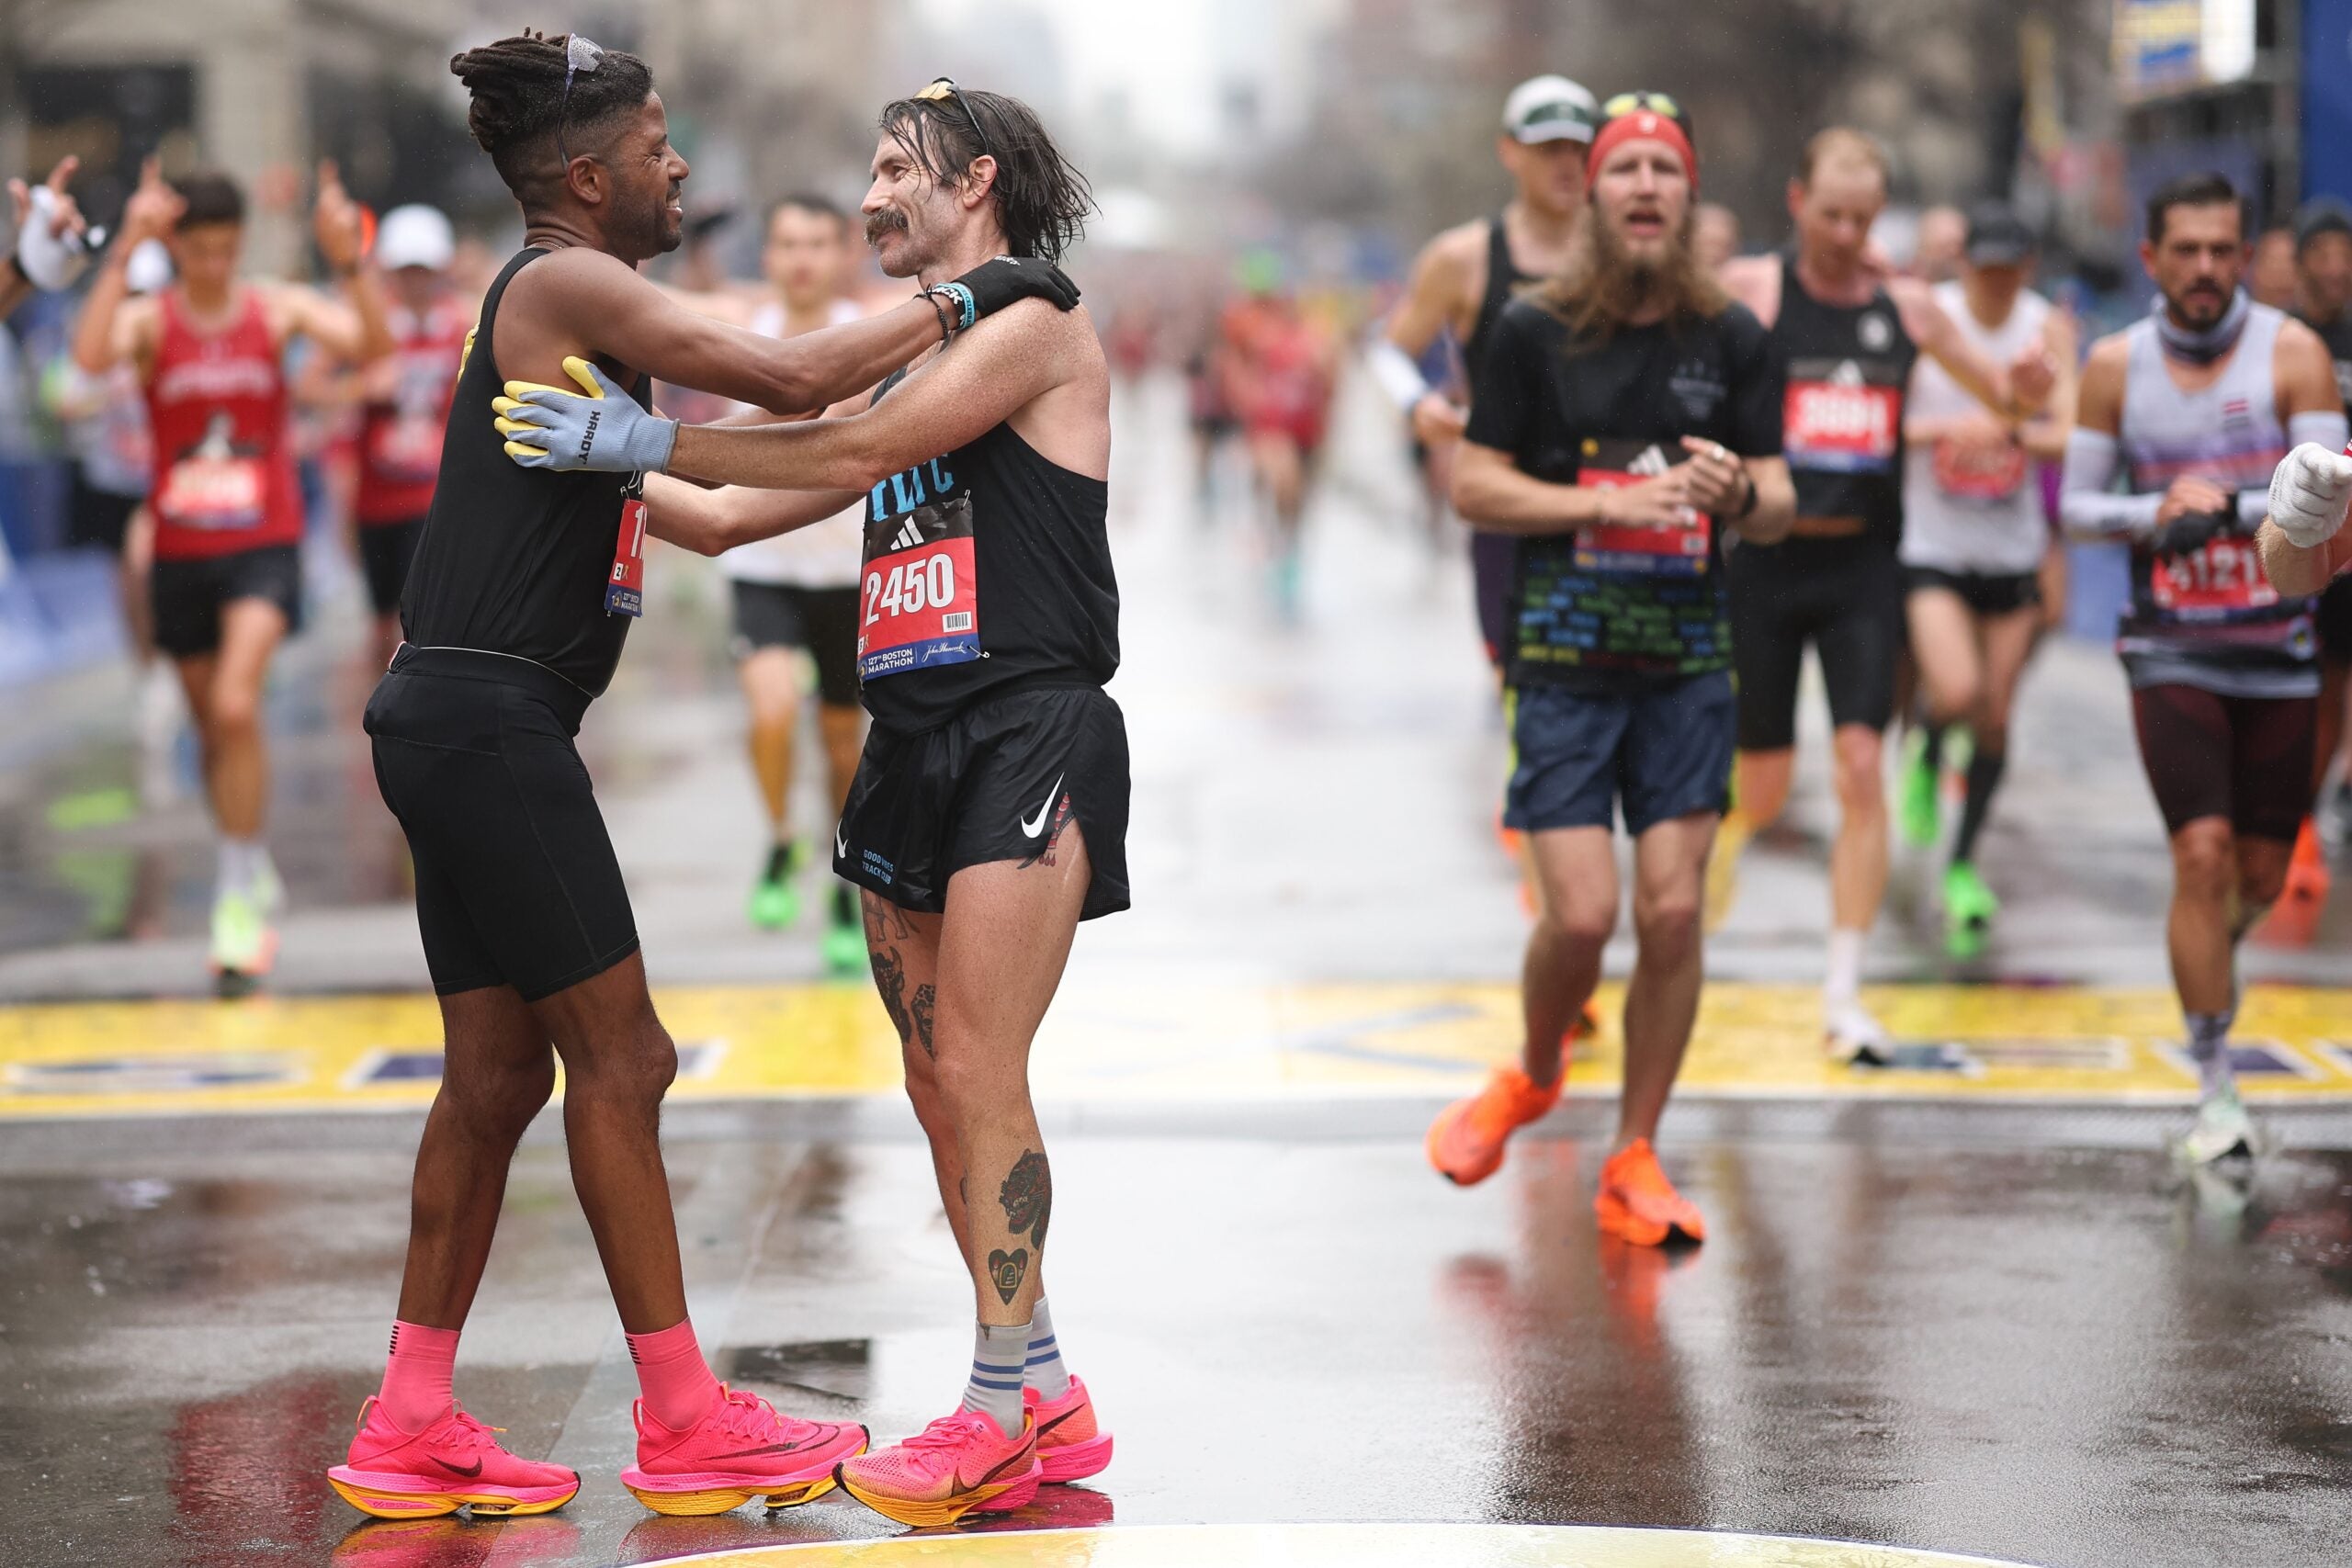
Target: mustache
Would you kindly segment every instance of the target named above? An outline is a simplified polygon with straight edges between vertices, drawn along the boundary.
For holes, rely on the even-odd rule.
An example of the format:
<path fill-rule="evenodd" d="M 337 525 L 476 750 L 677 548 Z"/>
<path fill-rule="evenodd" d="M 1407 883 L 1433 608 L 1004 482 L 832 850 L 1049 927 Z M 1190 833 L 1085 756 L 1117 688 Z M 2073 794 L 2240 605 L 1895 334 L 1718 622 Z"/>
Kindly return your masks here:
<path fill-rule="evenodd" d="M 881 239 L 889 233 L 906 231 L 910 226 L 905 214 L 895 209 L 886 209 L 865 216 L 864 226 L 865 242 L 870 245 L 877 244 Z"/>

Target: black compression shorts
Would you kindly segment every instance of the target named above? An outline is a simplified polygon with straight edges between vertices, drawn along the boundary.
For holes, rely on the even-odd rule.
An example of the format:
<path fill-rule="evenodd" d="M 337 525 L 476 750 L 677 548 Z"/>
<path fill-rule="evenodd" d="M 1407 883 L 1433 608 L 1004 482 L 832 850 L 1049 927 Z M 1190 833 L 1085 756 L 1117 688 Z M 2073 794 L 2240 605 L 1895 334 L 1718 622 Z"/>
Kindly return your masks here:
<path fill-rule="evenodd" d="M 149 582 L 156 645 L 164 654 L 179 660 L 214 653 L 220 646 L 221 608 L 238 599 L 259 599 L 277 605 L 285 617 L 288 633 L 300 629 L 303 576 L 298 546 L 291 545 L 272 545 L 205 558 L 155 561 Z"/>
<path fill-rule="evenodd" d="M 1817 649 L 1834 724 L 1883 729 L 1893 716 L 1897 664 L 1906 641 L 1904 576 L 1897 559 L 1884 543 L 1867 535 L 1848 538 L 1792 538 L 1775 546 L 1738 545 L 1727 561 L 1734 663 L 1739 683 L 1739 749 L 1758 751 L 1784 750 L 1794 744 L 1796 703 L 1804 650 L 1809 642 Z"/>
<path fill-rule="evenodd" d="M 420 517 L 395 522 L 361 524 L 358 530 L 359 552 L 372 607 L 379 615 L 395 615 L 424 520 Z"/>
<path fill-rule="evenodd" d="M 860 591 L 857 587 L 817 588 L 737 581 L 732 581 L 735 635 L 734 652 L 739 660 L 765 647 L 806 648 L 815 662 L 820 702 L 834 707 L 855 707 L 861 702 L 856 660 Z"/>
<path fill-rule="evenodd" d="M 504 984 L 534 1002 L 599 975 L 639 950 L 633 915 L 612 845 L 573 739 L 590 699 L 586 693 L 541 665 L 493 653 L 401 647 L 372 696 L 365 714 L 380 792 L 403 829 L 413 857 L 419 926 L 436 993 L 445 995 Z"/>
<path fill-rule="evenodd" d="M 1125 847 L 1130 784 L 1127 738 L 1118 705 L 1099 688 L 1029 688 L 978 701 L 938 728 L 906 735 L 872 729 L 836 833 L 836 874 L 903 908 L 941 913 L 951 876 L 973 865 L 1038 859 L 1065 822 L 1080 829 L 1092 871 L 1081 919 L 1125 910 L 1130 904 Z"/>
<path fill-rule="evenodd" d="M 2199 818 L 2222 818 L 2242 836 L 2291 842 L 2311 806 L 2316 703 L 2312 697 L 2257 698 L 2225 696 L 2185 684 L 2157 684 L 2133 690 L 2133 715 L 2144 768 L 2169 834 Z"/>
<path fill-rule="evenodd" d="M 1947 571 L 1937 568 L 1914 566 L 1905 569 L 1908 592 L 1944 591 L 1957 595 L 1973 614 L 1984 616 L 2001 616 L 2038 607 L 2042 601 L 2039 572 L 2019 574 Z"/>
<path fill-rule="evenodd" d="M 2336 666 L 2352 665 L 2352 577 L 2339 576 L 2329 582 L 2319 597 L 2313 621 L 2323 661 Z"/>

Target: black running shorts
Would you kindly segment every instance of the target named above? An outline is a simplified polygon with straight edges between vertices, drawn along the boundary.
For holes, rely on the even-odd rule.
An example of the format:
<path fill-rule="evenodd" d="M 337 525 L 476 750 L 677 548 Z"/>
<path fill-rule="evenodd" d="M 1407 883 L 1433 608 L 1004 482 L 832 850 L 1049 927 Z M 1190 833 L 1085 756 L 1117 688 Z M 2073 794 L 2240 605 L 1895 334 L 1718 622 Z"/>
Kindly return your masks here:
<path fill-rule="evenodd" d="M 362 523 L 358 528 L 359 552 L 372 607 L 378 615 L 395 615 L 424 520 L 420 517 L 388 523 Z"/>
<path fill-rule="evenodd" d="M 937 728 L 908 735 L 871 730 L 836 836 L 834 870 L 840 876 L 911 911 L 942 913 L 950 877 L 969 866 L 1038 859 L 1064 821 L 1080 829 L 1092 871 L 1080 919 L 1092 919 L 1126 909 L 1130 904 L 1125 847 L 1130 787 L 1128 746 L 1121 710 L 1102 689 L 1034 688 L 982 699 Z"/>
<path fill-rule="evenodd" d="M 860 591 L 856 586 L 825 589 L 733 581 L 734 652 L 739 660 L 765 647 L 808 649 L 815 663 L 820 701 L 833 707 L 856 707 L 860 702 L 856 658 Z"/>
<path fill-rule="evenodd" d="M 1738 745 L 1745 751 L 1785 750 L 1794 744 L 1796 704 L 1804 650 L 1809 642 L 1818 651 L 1834 724 L 1883 729 L 1893 716 L 1897 663 L 1906 640 L 1904 571 L 1885 543 L 1868 536 L 1833 538 L 1795 537 L 1768 547 L 1742 543 L 1729 554 L 1727 580 L 1739 705 Z"/>
<path fill-rule="evenodd" d="M 2239 836 L 2291 842 L 2311 806 L 2316 701 L 2312 698 L 2253 698 L 2223 695 L 2176 682 L 2136 688 L 2132 694 L 2134 719 L 2143 761 L 2169 834 L 2200 818 L 2223 818 Z"/>
<path fill-rule="evenodd" d="M 1905 569 L 1909 593 L 1935 591 L 1949 592 L 1959 597 L 1973 614 L 1982 616 L 2001 616 L 2040 607 L 2042 596 L 2039 574 L 1955 572 L 1934 568 L 1914 566 Z"/>
<path fill-rule="evenodd" d="M 2337 666 L 2352 665 L 2352 577 L 2339 576 L 2331 581 L 2319 596 L 2314 619 L 2321 660 L 2327 664 Z"/>
<path fill-rule="evenodd" d="M 533 1002 L 593 977 L 625 959 L 639 946 L 630 904 L 588 774 L 572 742 L 590 696 L 551 671 L 527 660 L 486 652 L 401 647 L 370 699 L 365 714 L 380 792 L 403 829 L 413 855 L 420 931 L 436 993 L 447 995 L 504 984 Z"/>
<path fill-rule="evenodd" d="M 206 558 L 156 561 L 153 565 L 150 586 L 156 646 L 175 660 L 212 654 L 220 647 L 221 609 L 232 601 L 254 597 L 276 604 L 284 615 L 288 633 L 300 629 L 302 571 L 298 546 L 273 545 Z"/>

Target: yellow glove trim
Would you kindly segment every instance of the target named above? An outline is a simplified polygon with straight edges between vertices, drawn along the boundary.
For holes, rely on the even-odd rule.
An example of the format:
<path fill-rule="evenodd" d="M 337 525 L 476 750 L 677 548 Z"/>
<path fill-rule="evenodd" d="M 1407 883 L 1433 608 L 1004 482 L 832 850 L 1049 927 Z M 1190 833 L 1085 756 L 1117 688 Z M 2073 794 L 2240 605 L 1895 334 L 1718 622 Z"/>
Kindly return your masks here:
<path fill-rule="evenodd" d="M 567 356 L 563 361 L 563 368 L 578 386 L 576 394 L 572 389 L 526 381 L 508 380 L 503 388 L 509 399 L 518 399 L 529 391 L 549 392 L 567 396 L 579 395 L 595 399 L 603 395 L 603 390 L 592 373 L 589 361 L 578 356 Z"/>

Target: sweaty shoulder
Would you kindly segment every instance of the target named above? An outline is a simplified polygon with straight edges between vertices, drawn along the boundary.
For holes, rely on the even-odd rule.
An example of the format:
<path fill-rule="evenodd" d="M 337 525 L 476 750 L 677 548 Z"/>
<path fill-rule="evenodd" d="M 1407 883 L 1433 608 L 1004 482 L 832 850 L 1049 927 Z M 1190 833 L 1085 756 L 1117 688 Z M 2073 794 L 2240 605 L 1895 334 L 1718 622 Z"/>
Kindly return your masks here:
<path fill-rule="evenodd" d="M 2119 384 L 2128 369 L 2132 343 L 2132 331 L 2127 329 L 2102 337 L 2095 342 L 2086 358 L 2085 372 L 2114 377 Z"/>

